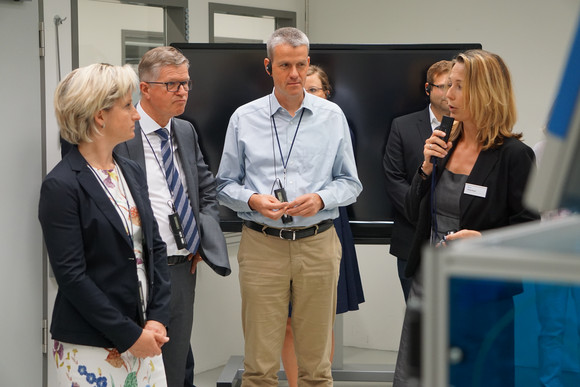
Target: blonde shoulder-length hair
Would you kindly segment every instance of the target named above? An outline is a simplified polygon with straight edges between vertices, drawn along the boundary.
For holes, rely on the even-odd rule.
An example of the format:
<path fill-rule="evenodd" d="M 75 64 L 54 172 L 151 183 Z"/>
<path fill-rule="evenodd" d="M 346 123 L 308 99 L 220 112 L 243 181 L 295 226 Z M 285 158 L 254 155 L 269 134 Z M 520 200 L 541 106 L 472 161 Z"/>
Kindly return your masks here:
<path fill-rule="evenodd" d="M 92 142 L 93 135 L 101 135 L 95 124 L 94 117 L 98 111 L 109 109 L 114 105 L 116 101 L 132 93 L 138 85 L 138 79 L 136 73 L 130 65 L 118 66 L 107 64 L 93 64 L 88 66 L 75 69 L 64 78 L 56 88 L 54 100 L 55 112 L 61 135 L 63 139 L 72 144 L 78 144 L 84 142 Z"/>
<path fill-rule="evenodd" d="M 517 117 L 514 94 L 509 71 L 503 60 L 497 55 L 484 50 L 471 50 L 458 54 L 453 61 L 453 66 L 459 62 L 465 66 L 465 76 L 463 86 L 464 105 L 471 115 L 479 130 L 477 139 L 484 150 L 503 144 L 504 138 L 514 137 L 520 140 L 522 133 L 512 133 Z M 450 137 L 451 141 L 459 138 L 463 130 L 463 126 L 461 122 L 454 129 Z"/>

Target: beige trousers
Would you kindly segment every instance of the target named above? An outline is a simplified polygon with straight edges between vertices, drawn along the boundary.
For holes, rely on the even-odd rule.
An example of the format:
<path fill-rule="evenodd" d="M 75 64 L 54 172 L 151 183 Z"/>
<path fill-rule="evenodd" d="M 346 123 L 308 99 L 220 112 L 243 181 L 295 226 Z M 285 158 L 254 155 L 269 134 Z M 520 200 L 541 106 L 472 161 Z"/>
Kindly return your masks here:
<path fill-rule="evenodd" d="M 298 386 L 333 386 L 330 364 L 332 333 L 336 310 L 337 284 L 340 266 L 341 246 L 334 227 L 317 235 L 293 241 L 289 241 L 248 229 L 244 226 L 238 255 L 240 284 L 242 300 L 242 321 L 245 343 L 244 373 L 242 379 L 242 387 L 278 386 L 277 373 L 280 368 L 280 359 L 288 313 L 289 302 L 292 302 L 292 325 L 299 370 Z"/>

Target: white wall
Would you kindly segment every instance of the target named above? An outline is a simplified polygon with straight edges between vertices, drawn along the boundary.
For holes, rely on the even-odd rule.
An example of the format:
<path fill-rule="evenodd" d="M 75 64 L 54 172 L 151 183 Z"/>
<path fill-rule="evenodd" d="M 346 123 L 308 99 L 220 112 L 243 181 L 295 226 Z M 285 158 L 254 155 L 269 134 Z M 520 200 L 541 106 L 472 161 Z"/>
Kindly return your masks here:
<path fill-rule="evenodd" d="M 405 308 L 403 295 L 397 273 L 396 258 L 388 253 L 389 245 L 357 245 L 356 250 L 365 298 L 365 302 L 359 305 L 360 310 L 344 313 L 344 345 L 365 348 L 394 351 L 398 350 L 401 329 Z"/>
<path fill-rule="evenodd" d="M 163 9 L 159 7 L 150 7 L 99 1 L 79 0 L 79 42 L 81 42 L 79 49 L 79 66 L 85 66 L 93 63 L 104 62 L 118 65 L 122 64 L 122 30 L 131 30 L 163 33 L 164 28 L 163 19 Z M 103 28 L 103 21 L 106 21 L 106 28 Z"/>
<path fill-rule="evenodd" d="M 239 240 L 239 234 L 230 234 L 225 238 L 228 242 L 228 251 L 233 272 L 227 277 L 220 277 L 216 274 L 206 265 L 198 265 L 198 273 L 194 309 L 194 323 L 191 343 L 195 358 L 195 372 L 197 373 L 220 366 L 226 363 L 231 355 L 243 355 L 243 337 L 241 323 L 241 300 L 239 288 L 238 275 L 237 253 Z"/>
<path fill-rule="evenodd" d="M 0 163 L 2 167 L 0 211 L 0 284 L 2 320 L 0 332 L 2 347 L 0 354 L 0 386 L 40 386 L 42 379 L 41 329 L 42 325 L 42 245 L 40 229 L 37 219 L 37 207 L 42 170 L 41 93 L 41 69 L 39 53 L 38 26 L 39 7 L 37 2 L 11 2 L 0 2 L 0 116 L 2 120 L 2 150 L 0 154 Z"/>
<path fill-rule="evenodd" d="M 71 13 L 69 0 L 51 0 L 44 3 L 45 37 L 45 58 L 44 62 L 46 78 L 45 83 L 45 108 L 46 112 L 45 123 L 46 153 L 45 158 L 46 172 L 50 171 L 60 160 L 59 130 L 54 113 L 54 92 L 59 81 L 59 73 L 61 78 L 65 77 L 72 69 L 71 32 Z M 55 278 L 50 274 L 46 276 L 46 288 L 47 308 L 46 317 L 50 326 L 54 301 L 58 289 Z M 55 368 L 48 366 L 47 373 L 48 386 L 52 386 L 55 379 Z M 57 16 L 65 20 L 57 27 L 54 21 Z M 57 30 L 58 31 L 60 51 L 57 51 Z M 48 361 L 53 359 L 51 350 L 47 356 Z M 48 260 L 45 264 L 48 270 Z"/>
<path fill-rule="evenodd" d="M 304 30 L 305 12 L 305 2 L 302 0 L 238 0 L 226 1 L 218 0 L 214 1 L 198 0 L 189 0 L 190 32 L 189 41 L 193 43 L 205 43 L 209 42 L 209 3 L 222 3 L 240 6 L 271 9 L 295 12 L 297 13 L 297 27 Z"/>
<path fill-rule="evenodd" d="M 239 39 L 242 38 L 265 43 L 275 28 L 275 21 L 274 17 L 268 18 L 243 16 L 239 15 L 223 14 L 214 14 L 214 37 Z M 245 36 L 240 36 L 242 31 Z"/>
<path fill-rule="evenodd" d="M 318 43 L 449 43 L 458 42 L 481 43 L 485 49 L 500 55 L 506 62 L 512 74 L 519 116 L 516 130 L 525 133 L 524 140 L 531 146 L 541 138 L 541 128 L 545 123 L 559 83 L 564 60 L 567 54 L 580 9 L 580 2 L 576 0 L 489 0 L 485 1 L 467 0 L 442 0 L 434 3 L 420 0 L 395 1 L 371 0 L 345 1 L 325 0 L 312 0 L 309 9 L 309 35 L 312 41 Z"/>
<path fill-rule="evenodd" d="M 62 80 L 72 69 L 71 32 L 71 19 L 70 0 L 50 0 L 44 2 L 45 36 L 45 71 L 46 75 L 45 84 L 46 134 L 46 160 L 45 158 L 47 172 L 51 170 L 60 160 L 59 130 L 54 113 L 54 92 L 59 81 L 59 73 Z M 65 20 L 57 27 L 53 21 L 56 15 Z M 60 51 L 57 53 L 57 44 L 56 42 L 57 30 L 58 29 Z M 58 67 L 60 64 L 60 72 Z"/>

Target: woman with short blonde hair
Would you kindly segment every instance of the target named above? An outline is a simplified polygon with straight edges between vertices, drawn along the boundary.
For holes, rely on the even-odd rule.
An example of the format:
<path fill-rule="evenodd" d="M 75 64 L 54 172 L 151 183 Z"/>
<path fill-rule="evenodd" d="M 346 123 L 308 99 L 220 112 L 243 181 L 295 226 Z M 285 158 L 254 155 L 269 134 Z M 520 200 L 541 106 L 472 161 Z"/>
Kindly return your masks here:
<path fill-rule="evenodd" d="M 132 92 L 137 85 L 136 75 L 131 67 L 95 64 L 73 70 L 58 86 L 55 93 L 55 110 L 62 137 L 73 145 L 66 155 L 46 177 L 42 183 L 39 206 L 39 217 L 50 262 L 58 287 L 50 329 L 53 341 L 52 352 L 58 386 L 167 386 L 161 348 L 168 340 L 166 328 L 169 318 L 170 287 L 165 244 L 161 239 L 149 200 L 145 174 L 135 162 L 112 154 L 115 146 L 134 137 L 135 121 L 140 118 L 132 102 Z"/>
<path fill-rule="evenodd" d="M 102 109 L 110 109 L 117 100 L 124 96 L 129 95 L 137 86 L 138 80 L 134 70 L 128 65 L 122 66 L 114 66 L 106 64 L 95 64 L 76 69 L 57 86 L 54 103 L 56 116 L 60 129 L 61 137 L 70 143 L 77 145 L 82 142 L 92 142 L 91 138 L 96 135 L 100 135 L 99 128 L 95 127 L 95 123 L 93 117 L 96 112 Z"/>

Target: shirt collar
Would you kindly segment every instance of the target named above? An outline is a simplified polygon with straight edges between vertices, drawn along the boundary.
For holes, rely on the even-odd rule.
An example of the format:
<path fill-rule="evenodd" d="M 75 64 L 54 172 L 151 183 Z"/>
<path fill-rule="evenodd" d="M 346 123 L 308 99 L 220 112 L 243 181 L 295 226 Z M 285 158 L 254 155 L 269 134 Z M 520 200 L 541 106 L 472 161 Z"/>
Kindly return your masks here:
<path fill-rule="evenodd" d="M 302 103 L 300 107 L 295 114 L 298 114 L 303 107 L 313 113 L 313 98 L 319 98 L 308 93 L 303 88 L 304 96 Z M 276 97 L 273 89 L 271 94 L 269 95 L 270 111 L 270 115 L 272 116 L 276 113 L 281 109 L 285 110 L 278 101 Z"/>
<path fill-rule="evenodd" d="M 437 119 L 432 111 L 431 107 L 431 103 L 429 106 L 429 112 L 431 128 L 433 130 L 438 127 L 440 126 L 440 122 Z"/>
<path fill-rule="evenodd" d="M 139 102 L 136 107 L 137 110 L 140 116 L 139 124 L 143 132 L 148 135 L 154 132 L 158 129 L 160 129 L 160 125 L 155 122 L 144 110 Z M 172 120 L 169 120 L 168 124 L 164 127 L 171 133 L 171 128 Z"/>
<path fill-rule="evenodd" d="M 313 106 L 313 102 L 317 101 L 314 99 L 316 98 L 320 98 L 309 93 L 304 90 L 305 96 L 302 103 L 302 107 L 309 110 L 311 112 L 313 112 L 314 111 Z"/>

